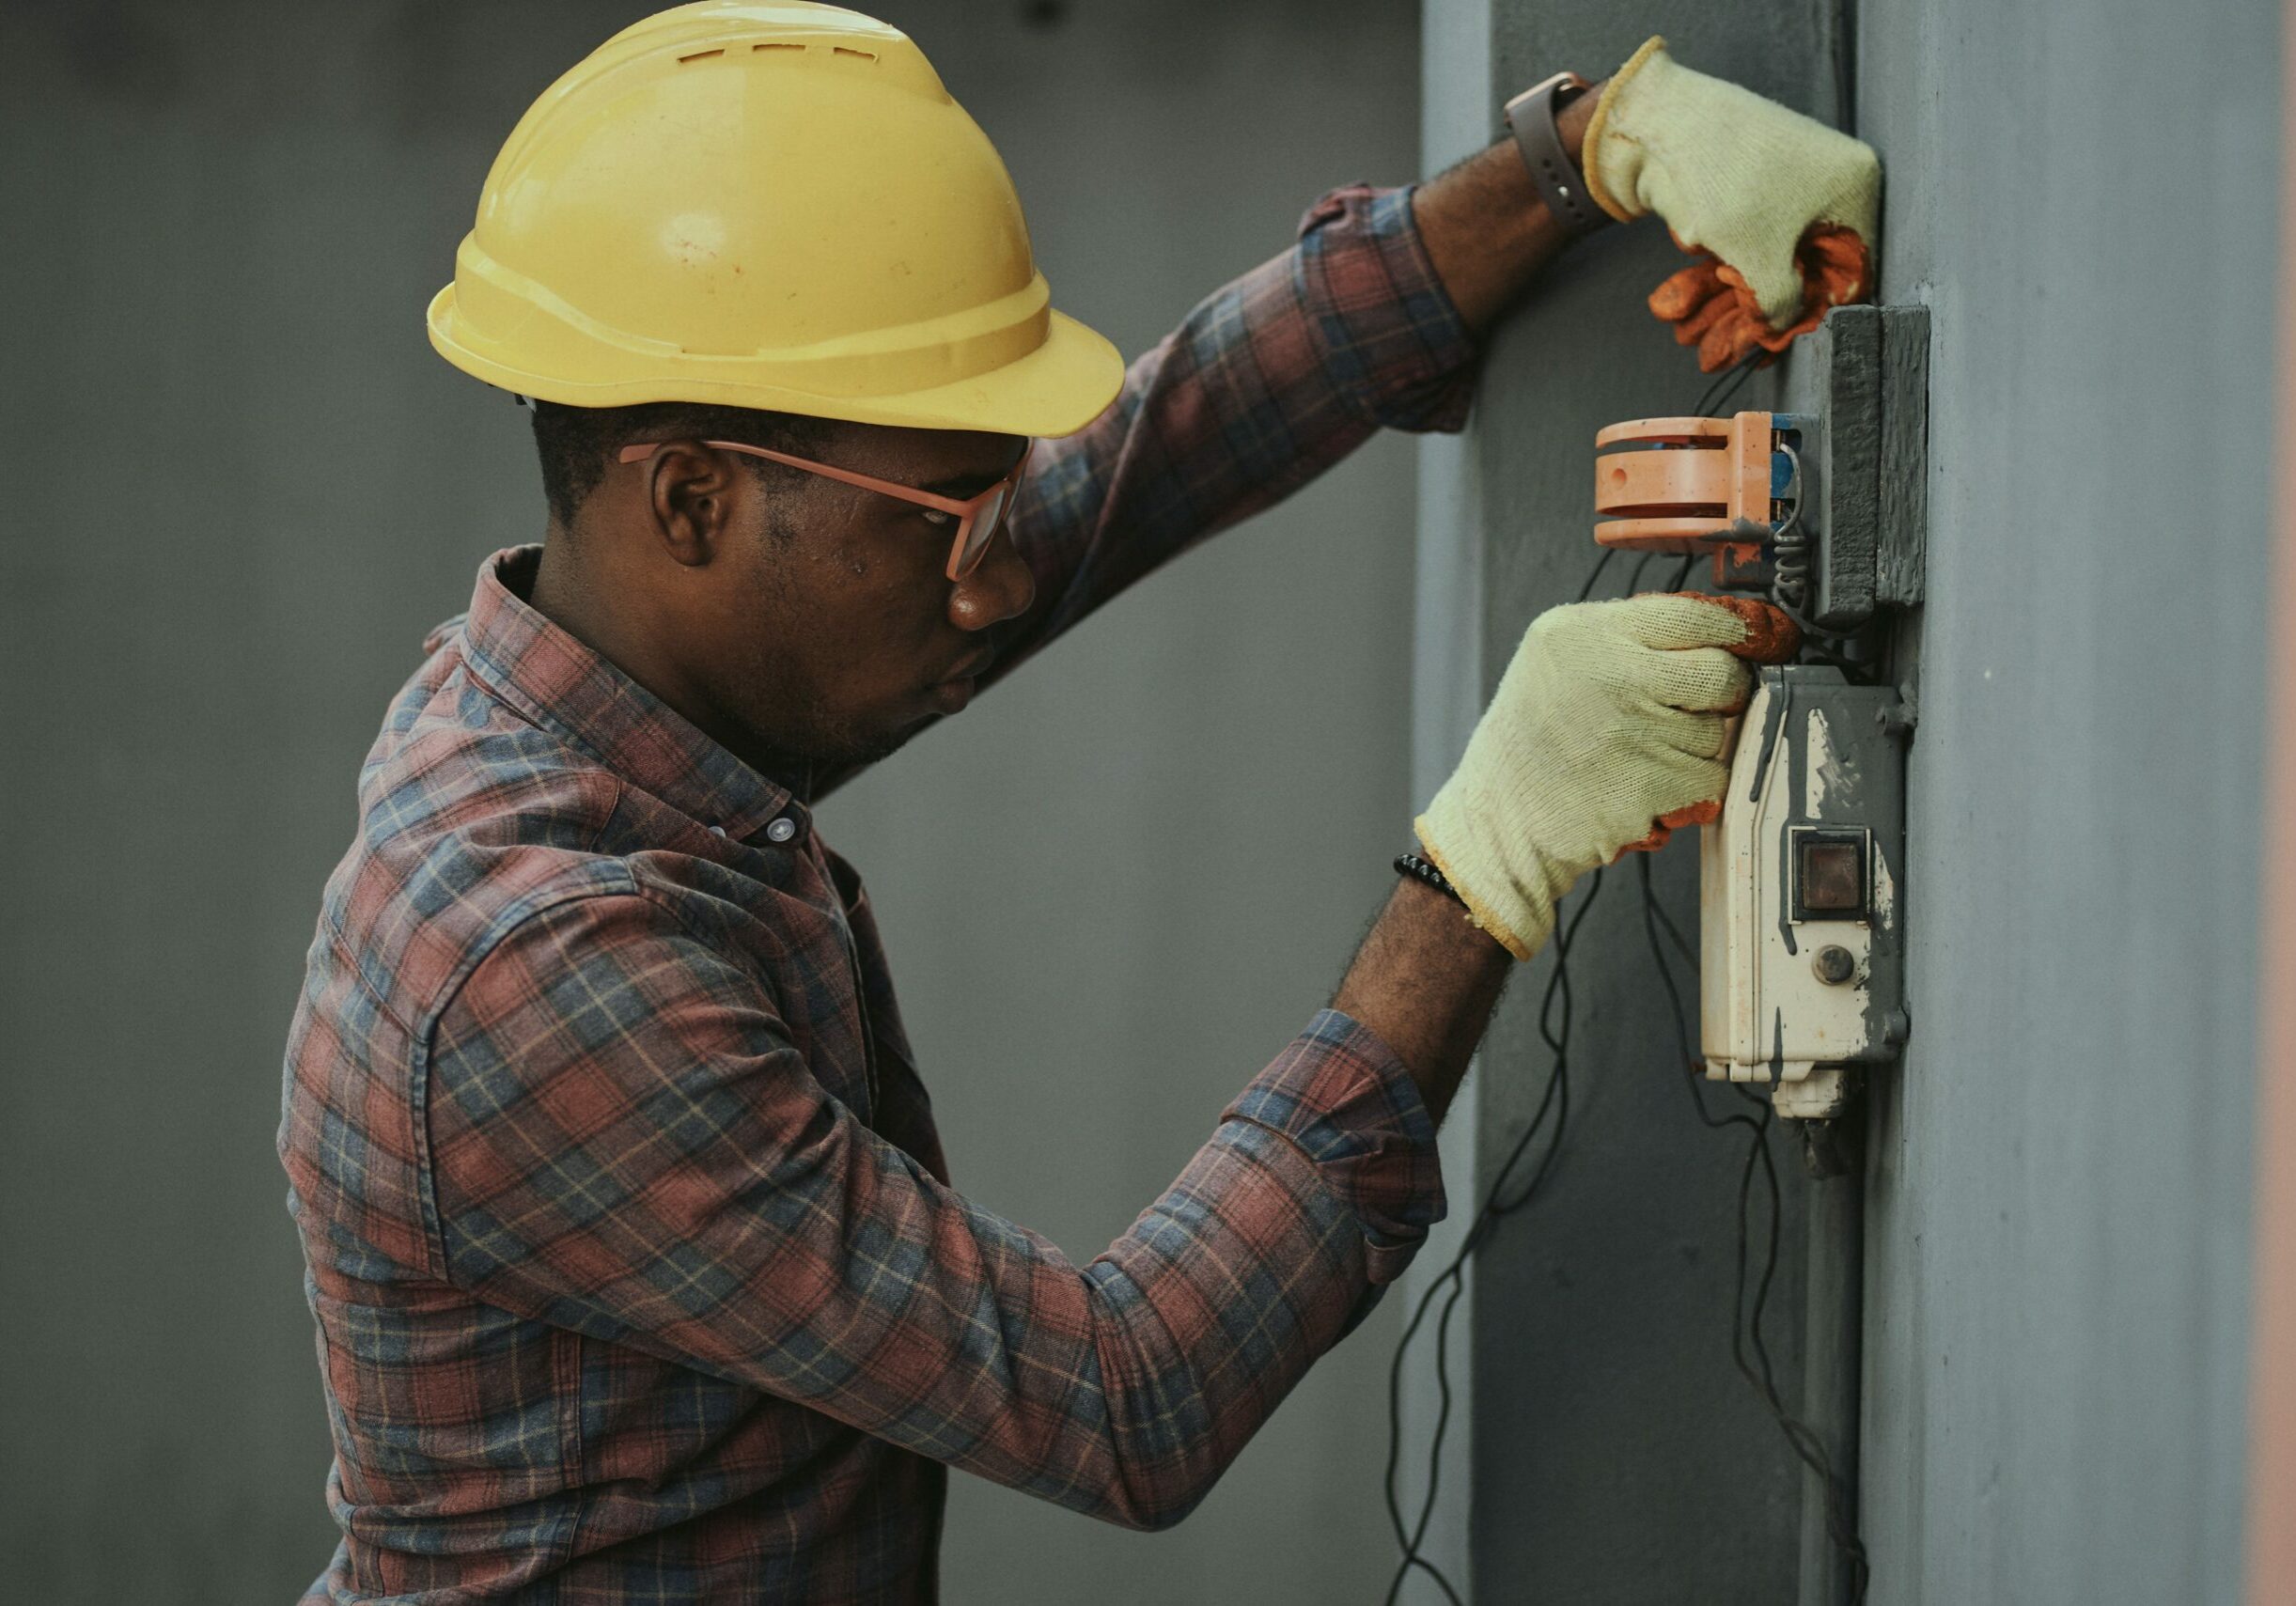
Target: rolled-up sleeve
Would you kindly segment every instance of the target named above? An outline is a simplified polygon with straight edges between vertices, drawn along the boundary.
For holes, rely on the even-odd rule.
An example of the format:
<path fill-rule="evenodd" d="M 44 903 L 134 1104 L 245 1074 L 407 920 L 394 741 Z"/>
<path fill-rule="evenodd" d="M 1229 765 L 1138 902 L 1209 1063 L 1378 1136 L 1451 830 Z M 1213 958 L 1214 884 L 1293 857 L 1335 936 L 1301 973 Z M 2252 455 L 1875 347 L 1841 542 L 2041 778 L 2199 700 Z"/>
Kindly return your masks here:
<path fill-rule="evenodd" d="M 1191 544 L 1269 506 L 1321 474 L 1380 428 L 1452 431 L 1463 427 L 1472 396 L 1476 348 L 1430 264 L 1413 215 L 1410 191 L 1356 185 L 1331 192 L 1306 212 L 1294 246 L 1207 297 L 1156 347 L 1132 363 L 1117 401 L 1080 434 L 1039 444 L 1008 525 L 1037 581 L 1037 603 L 1012 634 L 999 674 Z"/>
<path fill-rule="evenodd" d="M 1393 1052 L 1349 1016 L 1324 1011 L 1244 1089 L 1172 1186 L 1104 1254 L 1079 1267 L 1046 1240 L 972 1204 L 859 1122 L 809 1071 L 765 988 L 641 891 L 574 897 L 530 914 L 491 947 L 437 1018 L 427 1070 L 426 1123 L 441 1250 L 451 1279 L 479 1300 L 782 1396 L 929 1457 L 1129 1527 L 1164 1527 L 1190 1510 L 1310 1364 L 1351 1326 L 1444 1209 L 1432 1123 Z"/>

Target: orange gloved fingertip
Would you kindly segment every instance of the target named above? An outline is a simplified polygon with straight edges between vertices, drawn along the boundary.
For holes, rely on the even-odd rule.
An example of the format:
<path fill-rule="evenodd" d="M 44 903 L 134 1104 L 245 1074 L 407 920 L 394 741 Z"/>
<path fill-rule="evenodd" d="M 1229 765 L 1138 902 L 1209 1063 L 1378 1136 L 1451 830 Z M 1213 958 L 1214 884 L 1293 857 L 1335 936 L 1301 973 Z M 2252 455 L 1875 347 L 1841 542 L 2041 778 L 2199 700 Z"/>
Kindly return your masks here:
<path fill-rule="evenodd" d="M 1686 343 L 1692 340 L 1702 339 L 1716 323 L 1734 315 L 1737 310 L 1736 299 L 1727 291 L 1716 293 L 1708 299 L 1680 322 L 1678 338 Z"/>
<path fill-rule="evenodd" d="M 1861 265 L 1868 258 L 1869 253 L 1866 242 L 1856 231 L 1840 225 L 1815 225 L 1805 232 L 1797 248 L 1798 254 L 1808 253 L 1837 265 Z"/>
<path fill-rule="evenodd" d="M 1712 322 L 1700 341 L 1699 365 L 1702 372 L 1712 373 L 1734 366 L 1757 341 L 1761 326 L 1757 320 L 1733 304 L 1723 316 Z"/>
<path fill-rule="evenodd" d="M 1654 316 L 1670 321 L 1687 316 L 1714 292 L 1713 274 L 1708 266 L 1694 266 L 1670 274 L 1648 296 L 1646 304 Z"/>
<path fill-rule="evenodd" d="M 1720 801 L 1709 800 L 1663 814 L 1654 819 L 1652 831 L 1644 837 L 1622 847 L 1612 862 L 1617 863 L 1628 853 L 1657 850 L 1666 845 L 1675 830 L 1713 823 L 1721 818 Z"/>
<path fill-rule="evenodd" d="M 1827 307 L 1822 304 L 1811 310 L 1799 320 L 1783 330 L 1772 331 L 1765 326 L 1754 335 L 1752 345 L 1773 353 L 1780 353 L 1795 339 L 1818 327 Z"/>
<path fill-rule="evenodd" d="M 1727 650 L 1749 662 L 1768 663 L 1788 663 L 1801 647 L 1804 632 L 1791 617 L 1768 601 L 1757 598 L 1685 592 L 1681 594 L 1721 608 L 1736 616 L 1746 628 L 1746 640 Z"/>

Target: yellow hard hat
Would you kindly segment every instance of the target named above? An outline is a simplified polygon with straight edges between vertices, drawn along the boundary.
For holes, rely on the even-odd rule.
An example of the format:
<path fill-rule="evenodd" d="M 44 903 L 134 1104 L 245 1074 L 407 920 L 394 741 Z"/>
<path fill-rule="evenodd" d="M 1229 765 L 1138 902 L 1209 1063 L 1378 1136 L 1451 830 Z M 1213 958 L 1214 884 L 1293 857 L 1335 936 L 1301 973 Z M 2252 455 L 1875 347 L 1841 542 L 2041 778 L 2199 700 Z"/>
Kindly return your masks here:
<path fill-rule="evenodd" d="M 450 283 L 428 308 L 432 345 L 465 373 L 523 395 L 585 408 L 677 399 L 881 424 L 1043 435 L 1072 434 L 1106 408 L 1121 385 L 1122 360 L 1105 338 L 1052 308 L 1009 176 L 993 148 L 907 36 L 873 19 L 825 5 L 708 0 L 653 15 L 615 36 L 552 86 L 521 119 L 493 164 Z"/>

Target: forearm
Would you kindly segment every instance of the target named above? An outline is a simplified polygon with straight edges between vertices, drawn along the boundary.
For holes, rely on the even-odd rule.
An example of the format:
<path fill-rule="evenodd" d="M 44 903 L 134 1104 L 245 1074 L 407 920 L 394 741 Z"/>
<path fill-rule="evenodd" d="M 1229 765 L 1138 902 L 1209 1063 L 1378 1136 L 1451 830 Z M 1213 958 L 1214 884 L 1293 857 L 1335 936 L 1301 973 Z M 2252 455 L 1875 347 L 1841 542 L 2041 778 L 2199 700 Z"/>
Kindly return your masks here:
<path fill-rule="evenodd" d="M 967 1200 L 829 1091 L 754 975 L 644 896 L 571 897 L 529 919 L 488 953 L 442 1012 L 430 1054 L 432 1182 L 447 1277 L 490 1306 L 547 1323 L 579 1311 L 592 1332 L 714 1377 L 793 1401 L 924 1455 L 1127 1526 L 1162 1527 L 1195 1504 L 1292 1386 L 1403 1268 L 1444 1206 L 1434 1126 L 1391 1048 L 1360 1023 L 1325 1010 L 1243 1088 L 1173 1185 L 1095 1261 L 1078 1266 L 1048 1241 Z M 1037 1123 L 1037 1141 L 1107 1141 Z M 621 1021 L 604 1039 L 581 1022 Z"/>
<path fill-rule="evenodd" d="M 1491 147 L 1414 189 L 1414 213 L 1427 254 L 1462 321 L 1476 334 L 1486 331 L 1527 285 L 1538 268 L 1560 251 L 1566 238 L 1538 194 L 1515 143 L 1509 138 Z M 1556 117 L 1556 130 L 1572 163 L 1581 164 L 1585 133 L 1602 88 L 1599 83 L 1571 101 Z"/>
<path fill-rule="evenodd" d="M 1459 903 L 1417 881 L 1403 879 L 1356 953 L 1333 1004 L 1384 1041 L 1406 1068 L 1431 1115 L 1439 1122 L 1456 1092 L 1511 970 L 1513 959 L 1498 942 L 1471 923 Z"/>

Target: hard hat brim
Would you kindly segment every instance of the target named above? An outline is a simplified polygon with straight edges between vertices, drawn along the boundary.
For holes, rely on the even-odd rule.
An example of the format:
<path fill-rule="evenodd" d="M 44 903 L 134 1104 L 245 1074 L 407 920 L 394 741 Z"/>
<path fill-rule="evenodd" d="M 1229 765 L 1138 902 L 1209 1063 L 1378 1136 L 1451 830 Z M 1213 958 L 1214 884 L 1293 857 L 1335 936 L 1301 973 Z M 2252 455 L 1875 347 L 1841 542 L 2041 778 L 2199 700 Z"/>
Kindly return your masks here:
<path fill-rule="evenodd" d="M 532 372 L 503 362 L 457 318 L 455 285 L 449 283 L 432 299 L 426 317 L 431 343 L 443 357 L 465 373 L 516 394 L 570 406 L 603 408 L 669 400 L 737 407 L 898 427 L 973 430 L 1037 437 L 1061 437 L 1084 429 L 1114 401 L 1123 383 L 1124 362 L 1115 347 L 1100 334 L 1057 310 L 1050 310 L 1046 338 L 1027 354 L 988 372 L 935 387 L 877 396 L 826 396 L 739 377 L 737 365 L 708 378 L 686 372 L 636 373 L 586 383 Z"/>

